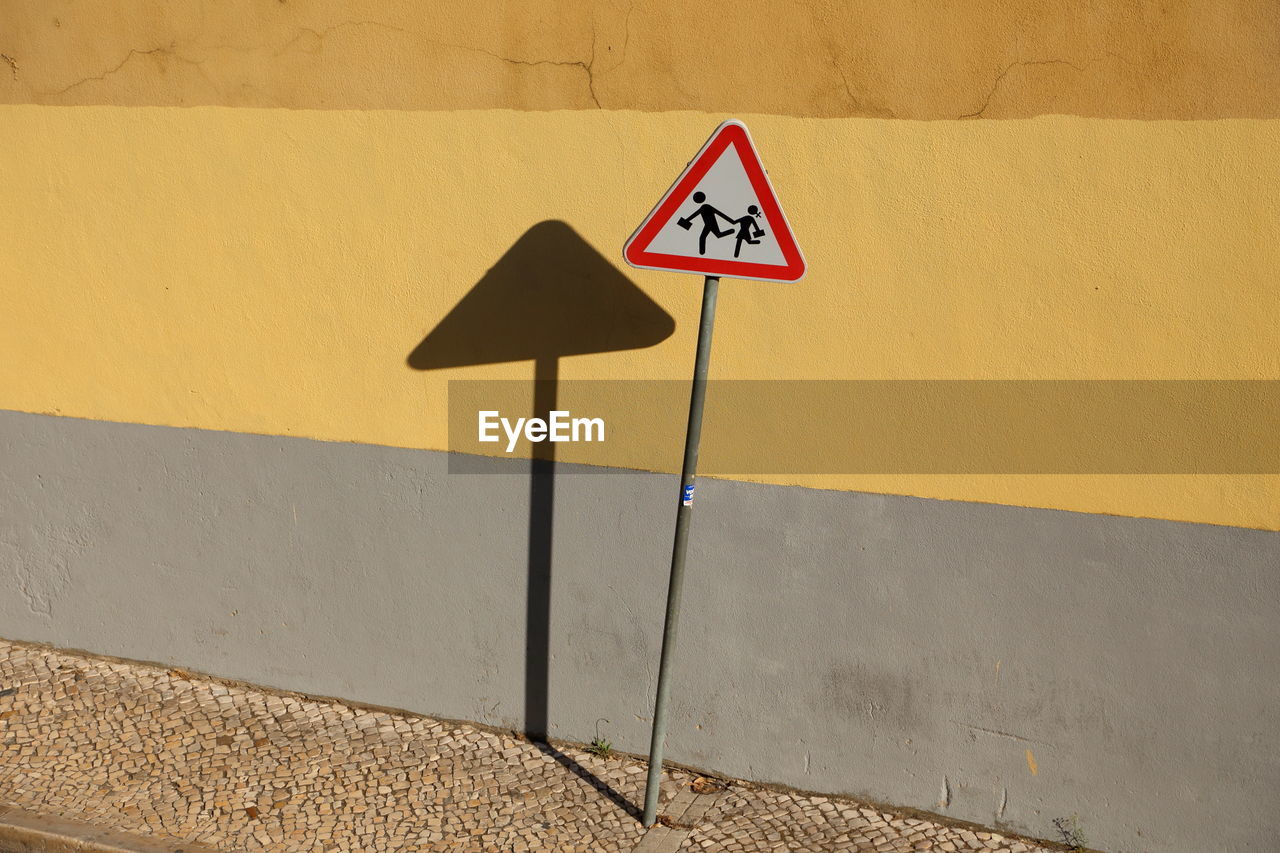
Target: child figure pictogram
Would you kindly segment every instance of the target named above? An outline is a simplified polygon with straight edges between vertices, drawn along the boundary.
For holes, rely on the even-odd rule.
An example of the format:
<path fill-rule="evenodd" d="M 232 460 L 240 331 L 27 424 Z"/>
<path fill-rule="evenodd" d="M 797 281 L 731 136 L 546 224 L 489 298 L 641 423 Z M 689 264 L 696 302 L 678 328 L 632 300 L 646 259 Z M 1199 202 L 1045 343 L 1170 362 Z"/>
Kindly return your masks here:
<path fill-rule="evenodd" d="M 743 242 L 754 245 L 761 243 L 758 238 L 765 236 L 765 232 L 759 225 L 757 220 L 760 215 L 759 208 L 755 205 L 751 205 L 746 209 L 748 214 L 732 222 L 739 227 L 735 243 L 734 258 L 738 258 Z"/>
<path fill-rule="evenodd" d="M 693 202 L 701 206 L 685 217 L 678 219 L 677 224 L 686 231 L 691 227 L 693 218 L 701 217 L 703 225 L 699 240 L 699 255 L 706 255 L 706 241 L 709 234 L 714 234 L 717 238 L 727 236 L 733 233 L 732 227 L 721 232 L 716 221 L 716 217 L 720 217 L 732 225 L 735 221 L 728 215 L 705 203 L 706 199 L 705 193 L 698 191 L 692 195 Z"/>

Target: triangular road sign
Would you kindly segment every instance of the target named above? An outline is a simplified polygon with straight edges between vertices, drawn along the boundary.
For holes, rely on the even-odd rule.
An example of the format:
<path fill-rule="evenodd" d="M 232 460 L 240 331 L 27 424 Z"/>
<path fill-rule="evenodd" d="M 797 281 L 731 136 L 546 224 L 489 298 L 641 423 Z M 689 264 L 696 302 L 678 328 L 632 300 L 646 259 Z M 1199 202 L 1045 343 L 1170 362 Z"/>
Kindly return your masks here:
<path fill-rule="evenodd" d="M 744 124 L 732 119 L 719 126 L 701 150 L 625 244 L 624 259 L 633 267 L 768 281 L 795 282 L 804 276 L 806 264 Z"/>

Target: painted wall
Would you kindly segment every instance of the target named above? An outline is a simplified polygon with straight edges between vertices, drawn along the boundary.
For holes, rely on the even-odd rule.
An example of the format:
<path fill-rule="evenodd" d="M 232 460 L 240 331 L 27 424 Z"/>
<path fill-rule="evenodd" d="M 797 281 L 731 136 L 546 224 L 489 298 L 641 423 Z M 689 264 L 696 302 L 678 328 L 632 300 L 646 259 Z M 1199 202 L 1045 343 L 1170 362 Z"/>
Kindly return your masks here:
<path fill-rule="evenodd" d="M 0 140 L 9 154 L 0 169 L 10 203 L 2 210 L 8 333 L 0 341 L 0 405 L 23 411 L 445 450 L 449 378 L 531 378 L 532 361 L 420 372 L 405 364 L 410 351 L 539 221 L 564 220 L 610 262 L 621 265 L 620 245 L 716 122 L 703 114 L 338 111 L 7 107 Z M 1279 177 L 1258 165 L 1280 159 L 1280 125 L 1254 121 L 1144 123 L 1058 118 L 972 124 L 756 117 L 749 118 L 812 270 L 799 286 L 728 282 L 720 306 L 712 377 L 763 379 L 1152 379 L 1258 379 L 1280 377 L 1279 308 L 1269 271 L 1280 268 Z M 762 478 L 772 482 L 1167 518 L 1280 529 L 1280 480 L 1272 476 L 859 476 Z M 651 348 L 563 358 L 560 379 L 673 379 L 688 376 L 701 283 L 687 276 L 634 271 L 629 279 L 676 320 L 675 333 Z M 651 467 L 679 465 L 678 434 Z M 634 429 L 665 430 L 673 418 L 658 412 Z"/>
<path fill-rule="evenodd" d="M 0 3 L 0 410 L 0 579 L 0 634 L 201 668 L 229 676 L 517 727 L 530 725 L 531 635 L 544 633 L 551 732 L 584 741 L 607 715 L 623 747 L 642 750 L 667 557 L 671 480 L 681 440 L 668 411 L 634 417 L 650 447 L 641 465 L 603 455 L 607 473 L 549 480 L 507 461 L 501 474 L 447 475 L 450 379 L 681 379 L 689 374 L 699 282 L 670 274 L 618 270 L 621 243 L 718 121 L 731 114 L 748 121 L 810 264 L 799 286 L 724 283 L 711 375 L 720 379 L 1278 379 L 1279 148 L 1275 10 L 1264 3 L 966 3 L 885 11 L 880 4 L 441 4 L 332 2 Z M 804 474 L 780 472 L 700 485 L 691 628 L 671 757 L 754 778 L 862 795 L 1049 836 L 1051 817 L 1078 812 L 1104 849 L 1196 850 L 1268 848 L 1267 811 L 1280 793 L 1274 703 L 1280 475 L 1271 474 Z M 585 293 L 619 293 L 600 342 L 549 361 L 475 358 L 418 370 L 418 344 L 484 283 L 510 274 L 532 239 L 539 270 L 569 262 Z M 1195 414 L 1170 411 L 1158 428 L 1185 427 Z M 1258 458 L 1275 457 L 1274 435 L 1254 439 Z M 811 430 L 797 416 L 798 457 Z"/>
<path fill-rule="evenodd" d="M 1091 843 L 1104 851 L 1270 851 L 1274 845 L 1273 805 L 1280 786 L 1280 664 L 1277 660 L 1280 539 L 1266 531 L 1079 513 L 708 480 L 698 486 L 667 752 L 669 759 L 751 778 L 907 805 L 1050 838 L 1053 818 L 1078 814 Z M 557 477 L 530 477 L 526 462 L 489 461 L 487 474 L 450 475 L 445 453 L 8 413 L 0 416 L 7 458 L 0 470 L 0 553 L 13 593 L 0 599 L 5 634 L 210 671 L 256 682 L 517 728 L 546 726 L 553 736 L 590 741 L 597 723 L 619 749 L 645 753 L 658 656 L 676 476 L 561 466 Z"/>
<path fill-rule="evenodd" d="M 707 0 L 667 4 L 634 0 L 441 0 L 425 8 L 414 0 L 238 0 L 209 4 L 193 0 L 122 0 L 109 4 L 4 0 L 0 4 L 0 58 L 12 73 L 0 75 L 0 103 L 444 110 L 487 108 L 737 112 L 803 116 L 923 119 L 1022 118 L 1045 114 L 1152 119 L 1272 118 L 1280 114 L 1280 72 L 1274 60 L 1280 41 L 1274 5 L 1263 0 L 1220 0 L 1204 3 L 1151 0 L 1068 0 L 1050 6 L 1038 0 L 957 0 L 887 4 L 870 0 L 768 0 L 735 6 Z"/>

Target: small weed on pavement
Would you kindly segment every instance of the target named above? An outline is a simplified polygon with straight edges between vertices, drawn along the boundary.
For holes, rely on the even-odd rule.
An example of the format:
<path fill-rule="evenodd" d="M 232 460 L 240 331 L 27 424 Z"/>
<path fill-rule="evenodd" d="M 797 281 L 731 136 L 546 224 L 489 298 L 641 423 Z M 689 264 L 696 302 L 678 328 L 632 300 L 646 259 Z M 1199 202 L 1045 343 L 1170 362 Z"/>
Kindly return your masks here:
<path fill-rule="evenodd" d="M 1060 817 L 1052 820 L 1061 837 L 1061 842 L 1067 846 L 1071 851 L 1085 851 L 1087 842 L 1081 828 L 1078 816 L 1073 814 L 1070 818 Z"/>

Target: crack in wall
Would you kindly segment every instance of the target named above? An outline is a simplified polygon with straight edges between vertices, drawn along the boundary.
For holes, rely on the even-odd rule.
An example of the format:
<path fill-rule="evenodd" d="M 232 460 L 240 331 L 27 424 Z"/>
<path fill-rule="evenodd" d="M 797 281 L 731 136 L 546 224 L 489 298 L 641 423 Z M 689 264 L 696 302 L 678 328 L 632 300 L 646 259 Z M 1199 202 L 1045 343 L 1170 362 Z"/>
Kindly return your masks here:
<path fill-rule="evenodd" d="M 203 69 L 203 60 L 195 60 L 177 53 L 176 43 L 167 47 L 161 46 L 149 49 L 130 49 L 123 59 L 115 66 L 98 75 L 83 78 L 59 90 L 40 93 L 42 96 L 55 97 L 66 94 L 76 88 L 91 82 L 102 82 L 123 70 L 136 56 L 168 56 L 178 61 L 196 68 L 202 77 L 220 97 L 223 93 Z"/>
<path fill-rule="evenodd" d="M 848 99 L 850 110 L 858 110 L 860 107 L 859 99 L 854 96 L 848 79 L 840 65 L 834 53 L 831 56 L 831 63 L 842 85 Z"/>
<path fill-rule="evenodd" d="M 989 107 L 993 98 L 1007 76 L 1014 67 L 1061 65 L 1065 65 L 1083 74 L 1085 68 L 1066 60 L 1054 59 L 1047 60 L 1015 61 L 1006 66 L 995 79 L 980 108 L 974 112 L 958 116 L 959 119 L 980 118 Z"/>
<path fill-rule="evenodd" d="M 604 71 L 612 72 L 618 70 L 626 63 L 631 34 L 631 21 L 633 14 L 637 7 L 637 3 L 632 2 L 622 16 L 623 30 L 623 40 L 618 53 L 618 60 Z M 586 62 L 590 74 L 596 72 L 596 44 L 599 39 L 599 31 L 593 22 L 592 33 L 592 57 Z M 595 95 L 594 88 L 594 77 L 591 81 L 592 94 Z M 606 45 L 606 51 L 612 51 L 612 45 Z"/>
<path fill-rule="evenodd" d="M 372 27 L 408 36 L 428 45 L 486 56 L 508 65 L 527 67 L 549 66 L 581 69 L 586 77 L 587 94 L 597 109 L 604 109 L 596 88 L 598 27 L 592 21 L 590 57 L 583 59 L 531 59 L 509 56 L 483 47 L 431 38 L 419 31 L 376 20 L 348 20 L 320 29 L 303 27 L 270 54 L 276 59 L 293 49 L 303 39 L 310 35 L 318 43 L 333 33 L 346 28 Z M 95 75 L 85 77 L 57 90 L 39 94 L 58 98 L 90 82 L 102 82 L 119 73 L 138 56 L 169 56 L 196 69 L 216 94 L 223 95 L 220 89 L 203 67 L 207 59 L 195 59 L 182 53 L 176 40 L 167 46 L 130 49 L 115 66 Z M 1096 59 L 1081 65 L 1065 59 L 1011 61 L 997 75 L 978 109 L 956 117 L 962 119 L 983 118 L 1014 68 L 1034 66 L 1064 65 L 1082 74 Z M 830 56 L 830 64 L 847 100 L 847 107 L 852 115 L 868 113 L 867 107 L 853 91 L 852 83 L 833 51 Z M 626 62 L 631 33 L 631 19 L 638 5 L 632 1 L 623 15 L 624 37 L 618 61 L 607 70 L 617 70 Z M 197 50 L 254 53 L 270 49 L 265 45 L 255 46 L 233 45 L 203 45 L 193 42 L 184 47 Z M 18 63 L 9 54 L 0 54 L 0 58 L 8 64 L 16 81 L 18 74 Z M 1123 57 L 1107 51 L 1108 56 L 1124 61 Z M 883 113 L 893 118 L 893 111 L 885 109 Z"/>
<path fill-rule="evenodd" d="M 1030 66 L 1065 65 L 1080 73 L 1084 72 L 1089 66 L 1102 61 L 1106 58 L 1112 58 L 1125 65 L 1131 65 L 1130 61 L 1124 56 L 1108 49 L 1102 56 L 1088 60 L 1081 66 L 1067 60 L 1056 59 L 1023 61 L 1015 61 L 1006 66 L 996 78 L 981 107 L 975 112 L 958 116 L 958 119 L 975 118 L 982 117 L 1008 73 L 1015 67 Z"/>
<path fill-rule="evenodd" d="M 594 89 L 594 72 L 596 29 L 592 28 L 592 51 L 589 60 L 552 60 L 548 59 L 530 60 L 511 57 L 480 47 L 428 38 L 420 32 L 377 21 L 363 20 L 353 20 L 339 23 L 321 30 L 303 27 L 298 34 L 273 54 L 278 58 L 306 35 L 311 34 L 321 42 L 330 34 L 341 29 L 352 27 L 376 27 L 408 35 L 434 46 L 481 54 L 508 64 L 529 67 L 543 66 L 580 67 L 587 75 L 588 91 L 597 108 L 602 107 Z"/>
<path fill-rule="evenodd" d="M 506 56 L 482 47 L 429 38 L 420 32 L 378 21 L 353 19 L 319 30 L 307 27 L 300 28 L 297 34 L 271 53 L 272 58 L 278 58 L 288 52 L 300 41 L 309 35 L 319 42 L 334 32 L 351 27 L 374 27 L 406 35 L 433 46 L 480 54 L 510 65 L 528 67 L 547 66 L 573 68 L 579 68 L 586 74 L 588 94 L 597 108 L 603 108 L 595 89 L 596 27 L 592 27 L 592 46 L 590 58 L 583 60 L 525 59 Z M 105 81 L 124 70 L 137 56 L 167 56 L 196 68 L 217 94 L 223 94 L 202 66 L 207 60 L 194 59 L 179 52 L 179 45 L 174 41 L 167 46 L 130 49 L 116 65 L 100 73 L 79 79 L 58 90 L 43 92 L 41 96 L 54 97 L 64 95 L 88 83 Z M 225 50 L 251 54 L 268 48 L 264 46 L 248 47 L 233 45 L 192 45 L 186 47 L 209 51 Z M 6 54 L 0 55 L 10 65 L 16 80 L 18 68 L 16 62 Z"/>
<path fill-rule="evenodd" d="M 864 99 L 855 95 L 848 75 L 839 62 L 838 53 L 838 48 L 828 45 L 830 63 L 847 98 L 847 116 L 866 116 L 878 118 L 896 118 L 896 112 L 885 105 L 876 106 L 868 104 Z"/>
<path fill-rule="evenodd" d="M 63 95 L 80 86 L 95 81 L 100 82 L 119 72 L 136 56 L 143 56 L 152 55 L 169 49 L 158 47 L 147 50 L 130 49 L 123 59 L 115 66 L 98 75 L 86 77 L 72 83 L 62 89 L 46 93 L 45 94 L 53 96 Z"/>
<path fill-rule="evenodd" d="M 1036 740 L 1012 733 L 983 727 L 952 720 L 954 724 L 961 726 L 975 732 L 1011 739 L 1020 742 L 1049 746 L 1055 745 L 1044 741 Z"/>
<path fill-rule="evenodd" d="M 882 33 L 903 23 L 882 10 L 852 17 L 829 2 L 813 0 L 794 10 L 781 5 L 723 28 L 640 0 L 607 0 L 547 10 L 551 20 L 541 22 L 473 10 L 474 4 L 458 4 L 425 19 L 414 3 L 374 4 L 362 11 L 269 0 L 254 15 L 205 0 L 183 0 L 161 18 L 116 21 L 97 4 L 86 4 L 78 15 L 18 14 L 17 28 L 0 39 L 0 75 L 11 75 L 4 102 L 132 106 L 207 105 L 285 109 L 544 110 L 610 108 L 658 111 L 746 112 L 816 118 L 905 116 L 914 119 L 1024 118 L 1049 112 L 1104 118 L 1265 118 L 1276 112 L 1275 68 L 1263 44 L 1252 38 L 1257 22 L 1241 15 L 1197 27 L 1195 14 L 1138 20 L 1115 11 L 1068 32 L 1055 25 L 1053 11 L 978 10 L 946 22 L 925 8 L 910 18 L 919 43 L 907 54 Z M 736 65 L 685 59 L 705 55 L 708 37 L 767 68 L 787 70 L 744 84 Z M 1036 73 L 1030 66 L 1063 65 L 1085 74 Z M 958 51 L 957 32 L 982 34 Z M 773 11 L 788 17 L 783 31 L 768 24 Z M 1098 56 L 1112 56 L 1100 70 L 1090 64 Z M 137 63 L 138 55 L 154 55 L 155 65 Z M 539 64 L 566 69 L 530 71 Z M 321 38 L 349 29 L 321 46 Z"/>
<path fill-rule="evenodd" d="M 630 39 L 630 30 L 632 14 L 635 10 L 637 4 L 633 2 L 629 7 L 624 19 L 624 40 L 620 52 L 620 57 L 618 62 L 611 70 L 617 70 L 625 63 Z"/>

